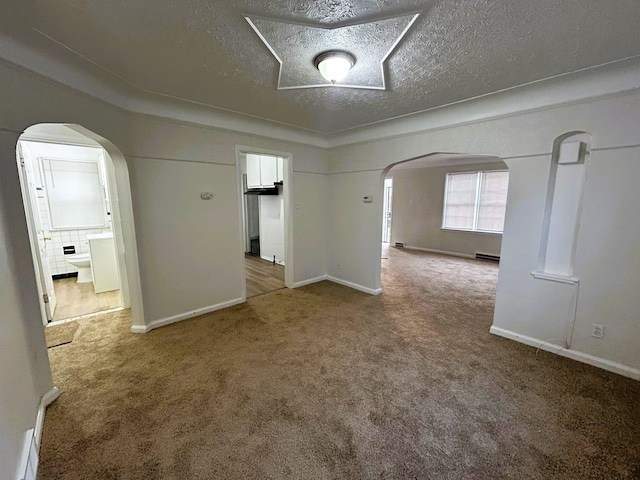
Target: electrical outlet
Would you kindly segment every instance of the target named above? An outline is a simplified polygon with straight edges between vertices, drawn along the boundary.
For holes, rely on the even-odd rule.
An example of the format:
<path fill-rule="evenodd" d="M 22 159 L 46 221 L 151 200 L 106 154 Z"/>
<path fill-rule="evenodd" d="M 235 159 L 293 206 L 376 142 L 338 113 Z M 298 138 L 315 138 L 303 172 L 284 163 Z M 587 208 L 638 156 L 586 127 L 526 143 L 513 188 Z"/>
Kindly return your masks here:
<path fill-rule="evenodd" d="M 604 326 L 600 324 L 596 324 L 594 323 L 592 327 L 592 337 L 602 339 L 604 336 Z"/>

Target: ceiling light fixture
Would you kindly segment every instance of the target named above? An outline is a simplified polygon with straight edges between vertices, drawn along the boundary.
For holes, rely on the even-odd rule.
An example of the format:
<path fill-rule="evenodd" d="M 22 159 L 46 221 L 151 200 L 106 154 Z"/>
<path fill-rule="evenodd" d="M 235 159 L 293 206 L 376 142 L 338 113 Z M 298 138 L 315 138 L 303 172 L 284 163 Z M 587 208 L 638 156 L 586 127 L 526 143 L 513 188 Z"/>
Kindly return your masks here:
<path fill-rule="evenodd" d="M 347 52 L 334 50 L 324 52 L 315 57 L 314 62 L 315 67 L 318 69 L 324 78 L 334 84 L 344 79 L 356 61 L 354 56 Z"/>

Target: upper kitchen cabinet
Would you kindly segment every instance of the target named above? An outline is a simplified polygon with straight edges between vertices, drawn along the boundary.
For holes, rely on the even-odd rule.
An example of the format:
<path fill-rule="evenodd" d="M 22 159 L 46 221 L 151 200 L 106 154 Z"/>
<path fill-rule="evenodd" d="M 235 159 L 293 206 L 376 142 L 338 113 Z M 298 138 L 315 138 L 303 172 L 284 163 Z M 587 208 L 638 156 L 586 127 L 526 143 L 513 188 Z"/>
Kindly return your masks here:
<path fill-rule="evenodd" d="M 283 176 L 282 171 L 282 159 L 274 156 L 266 155 L 246 154 L 247 170 L 247 188 L 254 188 L 274 187 L 275 183 L 282 180 Z"/>
<path fill-rule="evenodd" d="M 283 182 L 284 178 L 284 158 L 282 157 L 277 157 L 277 181 L 279 182 Z"/>
<path fill-rule="evenodd" d="M 261 186 L 260 165 L 260 155 L 251 154 L 247 154 L 246 157 L 247 186 L 249 188 L 258 188 Z"/>

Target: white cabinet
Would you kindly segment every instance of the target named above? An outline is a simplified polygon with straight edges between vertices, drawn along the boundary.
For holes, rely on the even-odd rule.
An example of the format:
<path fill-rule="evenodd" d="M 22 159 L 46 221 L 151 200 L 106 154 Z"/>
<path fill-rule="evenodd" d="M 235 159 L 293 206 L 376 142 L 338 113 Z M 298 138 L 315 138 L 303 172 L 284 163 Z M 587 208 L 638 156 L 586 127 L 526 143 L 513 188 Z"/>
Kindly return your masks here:
<path fill-rule="evenodd" d="M 253 154 L 246 154 L 247 180 L 247 188 L 257 188 L 261 187 L 260 170 L 260 156 Z"/>
<path fill-rule="evenodd" d="M 281 176 L 278 161 L 281 160 L 277 157 L 266 155 L 246 154 L 247 174 L 247 188 L 273 187 L 276 182 L 281 180 Z"/>
<path fill-rule="evenodd" d="M 277 157 L 277 181 L 279 182 L 283 182 L 284 180 L 284 159 L 281 157 Z"/>
<path fill-rule="evenodd" d="M 92 276 L 95 293 L 99 293 L 107 291 L 118 290 L 120 286 L 114 242 L 113 233 L 109 232 L 100 234 L 90 234 L 86 236 L 89 243 Z"/>
<path fill-rule="evenodd" d="M 273 187 L 277 179 L 277 157 L 260 155 L 260 169 L 261 181 L 263 186 L 268 186 Z"/>

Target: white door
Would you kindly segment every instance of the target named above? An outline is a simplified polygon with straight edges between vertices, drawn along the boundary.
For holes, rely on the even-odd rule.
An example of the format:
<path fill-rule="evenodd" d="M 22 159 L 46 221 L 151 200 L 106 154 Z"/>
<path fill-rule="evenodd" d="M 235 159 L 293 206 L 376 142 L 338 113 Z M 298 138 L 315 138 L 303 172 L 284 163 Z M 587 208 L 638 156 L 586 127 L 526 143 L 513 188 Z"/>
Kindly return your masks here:
<path fill-rule="evenodd" d="M 56 299 L 47 251 L 51 243 L 50 231 L 44 229 L 39 208 L 38 193 L 36 182 L 36 175 L 33 169 L 34 164 L 30 158 L 24 159 L 28 152 L 24 151 L 19 141 L 18 146 L 18 152 L 20 167 L 23 199 L 35 269 L 41 308 L 45 313 L 43 320 L 44 324 L 52 320 L 56 307 Z"/>
<path fill-rule="evenodd" d="M 384 184 L 383 227 L 383 236 L 382 240 L 385 244 L 390 242 L 391 230 L 392 202 L 392 179 L 385 179 Z"/>

